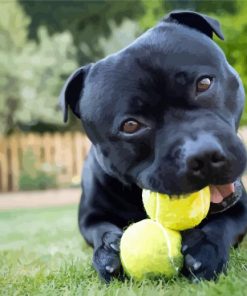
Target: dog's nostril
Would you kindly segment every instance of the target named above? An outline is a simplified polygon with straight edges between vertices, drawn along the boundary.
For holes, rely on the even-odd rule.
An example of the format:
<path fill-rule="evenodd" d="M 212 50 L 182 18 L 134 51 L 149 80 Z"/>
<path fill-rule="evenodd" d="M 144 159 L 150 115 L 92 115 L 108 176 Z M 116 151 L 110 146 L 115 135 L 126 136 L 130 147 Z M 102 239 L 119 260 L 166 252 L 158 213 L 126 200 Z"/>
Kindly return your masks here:
<path fill-rule="evenodd" d="M 203 167 L 203 162 L 201 160 L 194 158 L 190 159 L 188 162 L 188 166 L 191 171 L 196 172 L 194 173 L 200 172 L 200 171 Z"/>
<path fill-rule="evenodd" d="M 217 163 L 223 162 L 225 161 L 225 157 L 221 154 L 218 152 L 216 152 L 212 154 L 211 159 L 211 163 L 214 164 L 219 164 Z"/>

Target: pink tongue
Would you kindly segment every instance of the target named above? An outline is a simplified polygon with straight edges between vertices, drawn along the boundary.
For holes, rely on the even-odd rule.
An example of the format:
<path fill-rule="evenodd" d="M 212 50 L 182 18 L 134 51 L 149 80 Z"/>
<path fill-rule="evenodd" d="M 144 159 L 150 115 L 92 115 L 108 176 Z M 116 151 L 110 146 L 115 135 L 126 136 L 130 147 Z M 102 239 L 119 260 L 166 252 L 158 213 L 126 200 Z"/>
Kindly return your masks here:
<path fill-rule="evenodd" d="M 221 203 L 225 197 L 229 196 L 230 194 L 234 192 L 234 184 L 232 183 L 224 185 L 210 185 L 211 201 L 213 203 Z"/>

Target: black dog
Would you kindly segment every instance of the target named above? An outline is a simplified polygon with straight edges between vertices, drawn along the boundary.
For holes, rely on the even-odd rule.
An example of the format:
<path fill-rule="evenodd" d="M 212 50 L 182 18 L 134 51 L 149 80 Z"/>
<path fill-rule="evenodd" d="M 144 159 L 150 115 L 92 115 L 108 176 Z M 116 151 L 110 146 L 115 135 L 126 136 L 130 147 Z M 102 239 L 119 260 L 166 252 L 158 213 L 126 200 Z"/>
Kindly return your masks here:
<path fill-rule="evenodd" d="M 185 257 L 183 271 L 185 275 L 199 278 L 212 279 L 226 267 L 230 247 L 238 244 L 247 230 L 247 197 L 241 183 L 237 181 L 245 169 L 246 161 L 245 148 L 236 134 L 244 103 L 244 92 L 241 80 L 235 71 L 228 63 L 222 51 L 212 40 L 213 33 L 224 39 L 218 22 L 210 17 L 193 12 L 186 11 L 171 13 L 155 27 L 149 30 L 125 49 L 104 59 L 76 70 L 68 79 L 61 94 L 61 102 L 66 122 L 68 105 L 82 121 L 86 132 L 92 142 L 92 147 L 85 163 L 83 175 L 83 191 L 79 213 L 80 230 L 86 241 L 94 247 L 93 263 L 100 276 L 108 281 L 122 270 L 119 258 L 119 241 L 124 227 L 132 223 L 146 218 L 142 203 L 141 193 L 143 188 L 162 193 L 175 194 L 189 193 L 210 185 L 211 191 L 211 201 L 222 210 L 228 210 L 207 217 L 199 227 L 182 233 L 183 239 L 182 251 Z"/>

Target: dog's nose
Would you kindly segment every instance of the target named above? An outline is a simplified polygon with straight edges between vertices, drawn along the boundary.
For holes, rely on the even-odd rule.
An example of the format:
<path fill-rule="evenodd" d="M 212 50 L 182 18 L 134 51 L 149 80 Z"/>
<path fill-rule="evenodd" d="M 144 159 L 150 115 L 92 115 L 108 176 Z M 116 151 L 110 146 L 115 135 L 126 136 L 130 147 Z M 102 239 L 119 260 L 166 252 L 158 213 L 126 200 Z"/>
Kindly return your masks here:
<path fill-rule="evenodd" d="M 216 143 L 212 142 L 207 142 L 203 144 L 194 143 L 194 147 L 188 153 L 186 157 L 186 161 L 187 173 L 192 176 L 197 177 L 210 177 L 210 174 L 214 174 L 216 171 L 220 172 L 224 168 L 226 164 L 226 157 L 224 153 L 220 147 Z"/>
<path fill-rule="evenodd" d="M 187 159 L 187 163 L 188 171 L 192 174 L 196 176 L 198 176 L 202 174 L 205 174 L 210 173 L 211 170 L 217 169 L 221 169 L 225 164 L 226 160 L 224 155 L 219 151 L 215 150 L 210 150 L 212 151 L 207 151 L 203 153 L 199 153 L 191 156 Z"/>

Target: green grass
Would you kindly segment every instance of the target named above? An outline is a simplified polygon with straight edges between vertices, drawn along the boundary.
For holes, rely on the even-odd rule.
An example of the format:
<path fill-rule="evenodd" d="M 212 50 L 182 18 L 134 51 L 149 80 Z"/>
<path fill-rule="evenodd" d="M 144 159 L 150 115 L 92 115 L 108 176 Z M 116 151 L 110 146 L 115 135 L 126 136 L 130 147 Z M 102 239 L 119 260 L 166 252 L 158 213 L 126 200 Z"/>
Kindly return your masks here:
<path fill-rule="evenodd" d="M 247 295 L 247 241 L 243 242 L 241 248 L 232 251 L 227 275 L 221 275 L 217 282 L 201 282 L 194 284 L 181 277 L 169 281 L 161 280 L 145 281 L 141 283 L 136 283 L 130 280 L 123 282 L 114 280 L 110 285 L 106 285 L 99 280 L 96 273 L 91 266 L 92 251 L 81 238 L 77 228 L 77 208 L 71 207 L 28 210 L 18 210 L 6 212 L 0 212 L 0 295 L 90 295 L 94 296 L 101 295 L 127 296 L 142 295 L 170 295 L 174 296 L 179 295 L 191 296 L 198 295 Z"/>

